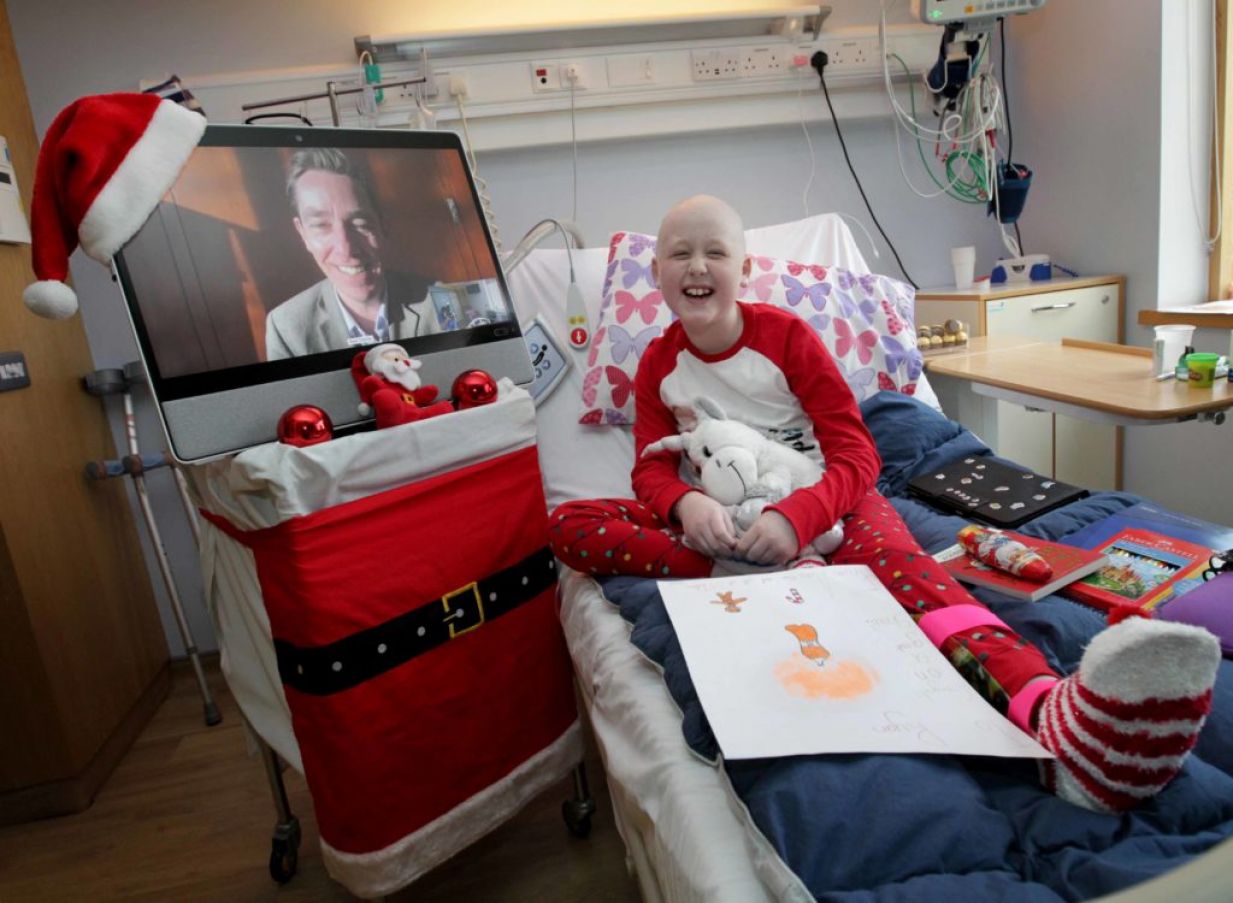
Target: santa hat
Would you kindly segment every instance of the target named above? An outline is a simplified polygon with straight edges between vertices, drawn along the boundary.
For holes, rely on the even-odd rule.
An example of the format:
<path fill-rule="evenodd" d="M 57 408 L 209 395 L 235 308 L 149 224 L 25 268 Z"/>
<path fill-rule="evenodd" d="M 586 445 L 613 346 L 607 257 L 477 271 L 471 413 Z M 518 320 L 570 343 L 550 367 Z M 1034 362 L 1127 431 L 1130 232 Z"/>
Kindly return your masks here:
<path fill-rule="evenodd" d="M 68 259 L 78 243 L 89 256 L 104 264 L 138 231 L 173 184 L 205 129 L 205 117 L 173 102 L 150 94 L 118 93 L 80 98 L 61 111 L 48 130 L 39 151 L 31 212 L 33 270 L 39 280 L 26 288 L 22 298 L 34 313 L 57 320 L 70 316 L 78 309 L 76 295 L 64 282 L 68 274 Z"/>

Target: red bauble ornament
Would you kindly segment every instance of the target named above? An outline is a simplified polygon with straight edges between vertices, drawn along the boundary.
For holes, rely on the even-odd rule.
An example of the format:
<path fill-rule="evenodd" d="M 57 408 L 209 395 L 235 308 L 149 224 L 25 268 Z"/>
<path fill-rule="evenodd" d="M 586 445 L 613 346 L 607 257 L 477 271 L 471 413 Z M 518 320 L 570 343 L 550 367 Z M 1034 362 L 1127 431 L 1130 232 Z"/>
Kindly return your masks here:
<path fill-rule="evenodd" d="M 495 379 L 488 373 L 478 368 L 461 373 L 454 381 L 451 392 L 460 410 L 475 407 L 494 402 L 497 397 L 498 391 Z"/>
<path fill-rule="evenodd" d="M 278 424 L 278 437 L 280 442 L 298 447 L 310 446 L 331 440 L 333 436 L 333 424 L 327 413 L 319 407 L 312 405 L 298 405 L 287 410 L 280 418 Z"/>

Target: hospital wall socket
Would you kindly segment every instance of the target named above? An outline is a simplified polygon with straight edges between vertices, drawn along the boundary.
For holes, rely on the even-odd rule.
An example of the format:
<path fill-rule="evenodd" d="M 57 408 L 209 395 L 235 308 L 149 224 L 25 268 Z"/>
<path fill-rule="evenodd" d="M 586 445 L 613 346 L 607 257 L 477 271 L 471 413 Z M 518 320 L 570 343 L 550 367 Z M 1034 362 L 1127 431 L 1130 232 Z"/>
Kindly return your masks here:
<path fill-rule="evenodd" d="M 862 26 L 824 31 L 814 39 L 804 37 L 713 40 L 659 44 L 634 44 L 451 57 L 432 63 L 427 87 L 389 90 L 377 112 L 377 126 L 402 127 L 417 109 L 416 95 L 429 100 L 438 127 L 452 127 L 460 118 L 455 101 L 463 98 L 474 147 L 480 150 L 550 145 L 570 141 L 569 110 L 577 111 L 577 140 L 587 141 L 694 130 L 753 127 L 799 122 L 803 112 L 797 96 L 802 87 L 817 88 L 817 80 L 807 61 L 818 50 L 828 53 L 827 81 L 832 91 L 856 88 L 841 106 L 846 117 L 885 116 L 887 109 L 877 28 Z M 320 66 L 313 74 L 280 70 L 198 77 L 193 92 L 225 121 L 243 119 L 241 105 L 256 98 L 312 92 L 328 78 L 345 79 L 354 72 Z M 938 31 L 934 26 L 900 25 L 888 29 L 889 47 L 918 75 L 937 58 Z M 382 75 L 388 80 L 415 76 L 416 63 L 385 64 Z M 303 112 L 314 120 L 329 121 L 328 104 L 309 103 Z M 361 124 L 356 111 L 344 103 L 341 112 L 344 127 Z M 825 118 L 825 109 L 804 104 L 809 119 Z M 672 116 L 646 116 L 646 107 L 672 110 Z M 903 80 L 894 66 L 891 78 Z"/>

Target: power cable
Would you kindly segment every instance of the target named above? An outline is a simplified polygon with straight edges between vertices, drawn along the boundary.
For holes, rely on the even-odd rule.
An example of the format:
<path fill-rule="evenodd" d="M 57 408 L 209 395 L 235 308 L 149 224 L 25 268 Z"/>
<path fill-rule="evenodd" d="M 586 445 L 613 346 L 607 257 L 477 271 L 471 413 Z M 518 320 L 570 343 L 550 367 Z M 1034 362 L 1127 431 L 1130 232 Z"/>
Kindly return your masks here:
<path fill-rule="evenodd" d="M 915 289 L 919 289 L 919 285 L 912 278 L 906 269 L 896 249 L 878 220 L 868 199 L 850 156 L 830 97 L 824 71 L 829 59 L 825 51 L 816 51 L 809 62 L 818 73 L 825 99 L 845 160 L 868 212 L 875 225 L 890 249 L 901 271 L 908 282 Z"/>

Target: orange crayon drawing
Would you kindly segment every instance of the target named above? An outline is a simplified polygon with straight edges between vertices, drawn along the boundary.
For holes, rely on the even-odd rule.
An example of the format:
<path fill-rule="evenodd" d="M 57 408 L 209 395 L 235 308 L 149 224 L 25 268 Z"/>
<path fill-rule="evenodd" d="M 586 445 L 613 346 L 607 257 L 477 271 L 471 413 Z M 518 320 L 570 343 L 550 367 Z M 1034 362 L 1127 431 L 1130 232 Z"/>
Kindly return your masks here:
<path fill-rule="evenodd" d="M 740 613 L 741 610 L 739 605 L 748 600 L 744 597 L 734 597 L 733 591 L 724 591 L 717 593 L 717 599 L 712 600 L 712 604 L 716 604 L 723 605 L 726 612 L 735 613 Z"/>
<path fill-rule="evenodd" d="M 800 643 L 800 653 L 820 668 L 832 654 L 819 642 L 816 628 L 809 624 L 791 624 L 784 626 L 786 630 L 794 635 Z"/>
<path fill-rule="evenodd" d="M 776 678 L 790 695 L 807 698 L 852 699 L 871 692 L 877 681 L 876 675 L 856 661 L 832 659 L 832 653 L 819 643 L 816 627 L 809 624 L 791 624 L 784 627 L 798 640 L 800 656 L 795 654 L 775 665 L 773 671 Z"/>

